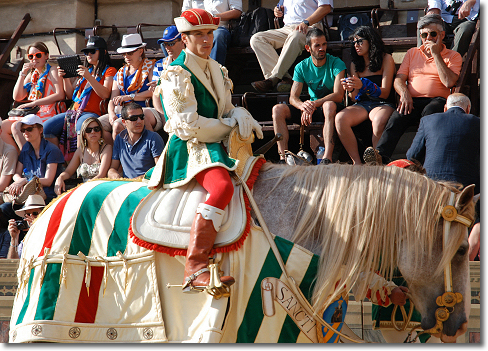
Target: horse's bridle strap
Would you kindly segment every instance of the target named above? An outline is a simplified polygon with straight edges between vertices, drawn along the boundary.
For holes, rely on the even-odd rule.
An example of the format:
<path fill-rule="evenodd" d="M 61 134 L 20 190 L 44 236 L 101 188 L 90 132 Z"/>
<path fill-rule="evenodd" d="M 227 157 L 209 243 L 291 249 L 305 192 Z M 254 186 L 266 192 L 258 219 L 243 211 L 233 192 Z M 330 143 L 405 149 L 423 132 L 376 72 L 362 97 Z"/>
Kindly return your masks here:
<path fill-rule="evenodd" d="M 470 227 L 472 222 L 471 220 L 464 216 L 458 214 L 456 208 L 450 204 L 450 205 L 445 206 L 441 214 L 444 220 L 451 222 L 454 221 L 458 222 L 468 227 Z"/>

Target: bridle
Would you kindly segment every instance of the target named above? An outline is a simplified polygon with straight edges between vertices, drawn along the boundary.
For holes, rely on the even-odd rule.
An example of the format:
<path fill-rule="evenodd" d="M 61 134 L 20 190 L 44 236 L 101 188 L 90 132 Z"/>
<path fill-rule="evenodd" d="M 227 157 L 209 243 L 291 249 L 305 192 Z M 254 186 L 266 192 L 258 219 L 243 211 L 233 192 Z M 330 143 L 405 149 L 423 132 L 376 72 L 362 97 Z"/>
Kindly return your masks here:
<path fill-rule="evenodd" d="M 449 262 L 444 269 L 444 278 L 445 292 L 436 298 L 436 304 L 439 306 L 435 313 L 436 323 L 434 327 L 417 334 L 417 336 L 425 333 L 434 334 L 441 333 L 443 328 L 443 322 L 447 321 L 450 314 L 454 312 L 454 305 L 463 301 L 463 296 L 461 293 L 452 291 L 452 277 L 451 262 Z M 448 205 L 444 207 L 441 214 L 444 220 L 443 231 L 443 249 L 447 247 L 451 225 L 453 221 L 463 224 L 467 227 L 471 227 L 472 221 L 466 217 L 458 214 L 456 209 L 454 206 L 455 194 L 451 192 Z"/>

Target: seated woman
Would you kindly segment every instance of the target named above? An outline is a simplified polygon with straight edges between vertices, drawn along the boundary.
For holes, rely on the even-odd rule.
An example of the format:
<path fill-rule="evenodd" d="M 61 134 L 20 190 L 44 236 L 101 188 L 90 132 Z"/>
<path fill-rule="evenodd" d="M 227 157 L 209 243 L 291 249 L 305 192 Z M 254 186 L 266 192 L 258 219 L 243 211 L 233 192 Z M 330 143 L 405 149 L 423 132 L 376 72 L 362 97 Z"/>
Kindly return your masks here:
<path fill-rule="evenodd" d="M 346 107 L 336 115 L 335 124 L 338 135 L 354 164 L 362 164 L 356 139 L 352 127 L 356 126 L 369 118 L 372 123 L 373 134 L 372 139 L 372 147 L 376 147 L 388 120 L 395 108 L 394 91 L 392 85 L 395 73 L 395 64 L 392 56 L 384 51 L 384 44 L 378 33 L 372 28 L 368 26 L 361 26 L 356 29 L 352 35 L 353 40 L 351 48 L 352 59 L 350 73 L 350 77 L 342 79 L 341 83 L 352 99 L 356 101 L 354 105 Z"/>
<path fill-rule="evenodd" d="M 32 176 L 38 177 L 46 195 L 45 203 L 48 204 L 56 195 L 54 191 L 54 180 L 58 177 L 62 170 L 62 166 L 65 161 L 62 153 L 58 147 L 43 138 L 43 126 L 41 118 L 33 113 L 24 117 L 21 123 L 21 131 L 24 135 L 26 142 L 22 148 L 18 160 L 15 173 L 13 177 L 14 182 L 7 188 L 9 193 L 14 196 L 19 195 Z M 0 213 L 3 220 L 16 219 L 22 219 L 13 212 L 23 206 L 17 205 L 12 206 L 12 203 L 7 202 L 0 205 Z"/>
<path fill-rule="evenodd" d="M 18 101 L 26 99 L 32 101 L 28 103 L 22 104 L 17 108 L 29 108 L 39 106 L 40 110 L 37 114 L 43 123 L 56 114 L 55 103 L 65 98 L 65 94 L 56 69 L 51 69 L 51 66 L 47 63 L 49 56 L 49 51 L 46 45 L 41 42 L 37 42 L 27 48 L 27 57 L 29 62 L 24 64 L 13 90 L 13 100 Z M 1 138 L 7 143 L 14 146 L 19 150 L 22 148 L 26 141 L 20 130 L 20 121 L 23 117 L 11 117 L 3 121 L 2 127 L 3 131 Z"/>
<path fill-rule="evenodd" d="M 139 34 L 131 34 L 123 36 L 121 47 L 117 49 L 117 52 L 123 55 L 126 64 L 119 69 L 113 82 L 112 88 L 111 99 L 108 106 L 108 114 L 100 117 L 104 130 L 104 138 L 106 142 L 112 144 L 117 134 L 121 132 L 124 128 L 120 118 L 120 111 L 124 104 L 130 101 L 134 101 L 143 107 L 145 127 L 151 131 L 157 131 L 163 127 L 163 123 L 162 116 L 153 108 L 147 107 L 145 102 L 147 98 L 152 98 L 152 93 L 149 89 L 149 83 L 153 75 L 154 62 L 145 57 L 144 48 L 146 45 Z"/>
<path fill-rule="evenodd" d="M 102 134 L 102 126 L 98 118 L 92 117 L 88 117 L 83 123 L 81 127 L 81 145 L 76 151 L 71 161 L 65 171 L 61 173 L 56 180 L 54 189 L 56 194 L 59 195 L 65 191 L 65 180 L 70 178 L 76 172 L 78 177 L 82 177 L 84 182 L 90 179 L 107 177 L 107 173 L 110 167 L 112 154 L 112 146 L 105 143 Z"/>
<path fill-rule="evenodd" d="M 104 39 L 98 36 L 90 36 L 86 48 L 81 50 L 86 56 L 85 66 L 78 66 L 77 72 L 80 77 L 77 81 L 74 88 L 70 78 L 64 78 L 65 74 L 64 70 L 58 67 L 59 76 L 63 78 L 64 89 L 67 96 L 73 100 L 74 104 L 72 110 L 77 111 L 76 132 L 79 136 L 81 128 L 83 121 L 90 117 L 98 117 L 102 115 L 100 108 L 100 101 L 110 97 L 113 78 L 116 73 L 116 69 L 110 66 L 110 57 L 107 51 L 107 45 Z M 62 133 L 65 121 L 66 113 L 61 113 L 48 120 L 44 125 L 44 135 L 46 139 L 56 145 L 59 145 L 59 140 Z M 80 147 L 80 139 L 78 136 L 78 141 L 77 146 Z"/>

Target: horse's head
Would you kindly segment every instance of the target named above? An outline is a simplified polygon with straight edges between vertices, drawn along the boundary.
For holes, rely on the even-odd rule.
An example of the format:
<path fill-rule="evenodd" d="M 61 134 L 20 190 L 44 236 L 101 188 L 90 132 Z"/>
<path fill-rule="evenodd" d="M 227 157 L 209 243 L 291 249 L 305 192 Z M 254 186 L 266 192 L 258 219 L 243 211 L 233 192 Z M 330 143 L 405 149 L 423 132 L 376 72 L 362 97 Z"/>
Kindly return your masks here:
<path fill-rule="evenodd" d="M 400 250 L 398 266 L 408 284 L 413 302 L 422 316 L 421 327 L 445 342 L 455 342 L 458 337 L 466 332 L 470 308 L 470 285 L 469 280 L 468 237 L 467 226 L 461 222 L 472 222 L 474 211 L 473 198 L 474 186 L 469 186 L 457 195 L 453 204 L 461 221 L 455 220 L 449 221 L 440 216 L 436 228 L 432 245 L 432 251 L 427 250 L 416 260 L 412 260 L 411 248 L 405 243 Z M 462 294 L 462 302 L 443 303 L 441 296 L 447 291 Z M 448 318 L 443 322 L 435 315 L 447 311 Z M 446 240 L 444 233 L 446 227 L 448 232 Z M 444 203 L 440 211 L 448 204 Z M 448 280 L 452 278 L 452 285 Z"/>

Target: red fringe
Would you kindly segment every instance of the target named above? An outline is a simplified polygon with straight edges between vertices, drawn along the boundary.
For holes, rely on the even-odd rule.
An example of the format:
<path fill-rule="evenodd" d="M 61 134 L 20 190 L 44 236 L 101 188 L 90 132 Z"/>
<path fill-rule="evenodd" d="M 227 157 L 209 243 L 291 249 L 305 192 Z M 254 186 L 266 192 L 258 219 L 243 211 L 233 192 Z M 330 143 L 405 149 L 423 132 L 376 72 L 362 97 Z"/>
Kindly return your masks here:
<path fill-rule="evenodd" d="M 224 253 L 239 250 L 242 246 L 250 231 L 251 215 L 251 208 L 249 200 L 246 193 L 244 191 L 244 199 L 247 217 L 246 224 L 244 231 L 240 238 L 235 242 L 226 246 L 220 247 L 214 247 L 211 251 L 210 255 L 213 255 L 217 253 Z M 132 215 L 130 219 L 129 234 L 131 240 L 136 244 L 147 249 L 167 254 L 172 257 L 177 256 L 186 256 L 187 250 L 168 247 L 157 244 L 149 243 L 137 237 L 132 230 Z M 259 174 L 259 170 L 266 161 L 263 157 L 257 160 L 246 183 L 251 190 Z"/>

